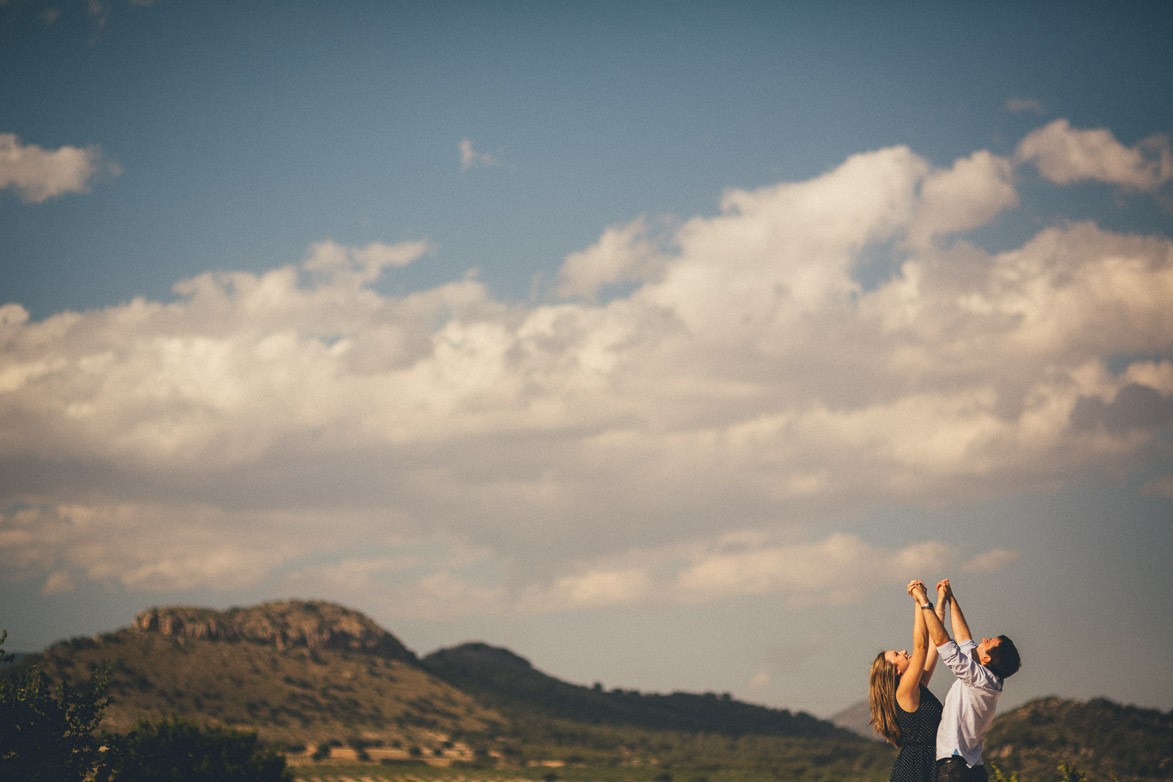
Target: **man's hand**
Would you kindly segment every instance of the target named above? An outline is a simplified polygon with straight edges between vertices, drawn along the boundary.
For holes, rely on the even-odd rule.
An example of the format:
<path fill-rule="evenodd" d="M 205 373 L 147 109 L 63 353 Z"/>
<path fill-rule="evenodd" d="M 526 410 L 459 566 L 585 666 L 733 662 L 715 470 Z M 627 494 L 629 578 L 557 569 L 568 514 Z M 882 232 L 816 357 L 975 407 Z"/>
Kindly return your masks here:
<path fill-rule="evenodd" d="M 937 584 L 938 600 L 939 603 L 943 603 L 953 596 L 949 579 L 944 579 Z"/>

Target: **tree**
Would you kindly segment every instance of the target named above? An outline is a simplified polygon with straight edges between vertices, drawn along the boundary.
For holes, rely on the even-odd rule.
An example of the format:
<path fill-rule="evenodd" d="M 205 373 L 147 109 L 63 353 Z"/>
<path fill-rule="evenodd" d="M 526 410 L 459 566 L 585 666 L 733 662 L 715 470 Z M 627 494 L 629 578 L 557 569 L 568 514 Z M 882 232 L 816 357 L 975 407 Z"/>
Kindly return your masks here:
<path fill-rule="evenodd" d="M 0 678 L 0 778 L 8 782 L 69 782 L 86 779 L 100 762 L 100 741 L 94 732 L 100 722 L 106 705 L 107 670 L 92 671 L 88 687 L 79 689 L 64 683 L 52 686 L 43 672 L 33 664 L 27 671 L 12 672 Z M 13 658 L 2 650 L 8 632 L 0 633 L 0 662 L 10 662 Z"/>
<path fill-rule="evenodd" d="M 221 727 L 204 728 L 174 716 L 153 723 L 141 718 L 136 727 L 124 736 L 111 736 L 103 771 L 97 778 L 99 782 L 288 782 L 292 777 L 286 769 L 284 756 L 259 746 L 256 734 L 240 732 Z"/>

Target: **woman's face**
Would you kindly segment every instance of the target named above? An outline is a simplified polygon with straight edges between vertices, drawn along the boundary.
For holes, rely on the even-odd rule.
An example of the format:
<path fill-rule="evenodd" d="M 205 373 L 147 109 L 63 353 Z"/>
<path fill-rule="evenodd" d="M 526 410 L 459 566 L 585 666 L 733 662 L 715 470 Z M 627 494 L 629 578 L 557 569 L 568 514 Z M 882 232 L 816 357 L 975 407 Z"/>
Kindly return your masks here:
<path fill-rule="evenodd" d="M 902 676 L 909 666 L 910 656 L 906 649 L 898 651 L 890 650 L 885 653 L 885 659 L 896 668 L 898 676 Z"/>

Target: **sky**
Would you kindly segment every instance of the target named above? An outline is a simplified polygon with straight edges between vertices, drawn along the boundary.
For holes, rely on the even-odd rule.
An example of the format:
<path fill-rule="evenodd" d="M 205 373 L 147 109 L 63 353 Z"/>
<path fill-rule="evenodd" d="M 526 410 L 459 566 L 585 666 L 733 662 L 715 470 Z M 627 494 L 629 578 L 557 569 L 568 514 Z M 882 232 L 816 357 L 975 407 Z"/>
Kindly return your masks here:
<path fill-rule="evenodd" d="M 1173 129 L 1172 5 L 1135 3 L 463 2 L 230 3 L 0 0 L 0 622 L 13 652 L 124 627 L 152 605 L 231 607 L 287 598 L 328 599 L 366 613 L 420 655 L 473 640 L 507 648 L 565 682 L 656 692 L 711 692 L 828 717 L 866 697 L 868 666 L 878 650 L 911 647 L 910 579 L 951 579 L 975 635 L 1010 634 L 1024 655 L 1000 708 L 1048 695 L 1173 709 L 1173 632 L 1165 598 L 1173 589 Z"/>

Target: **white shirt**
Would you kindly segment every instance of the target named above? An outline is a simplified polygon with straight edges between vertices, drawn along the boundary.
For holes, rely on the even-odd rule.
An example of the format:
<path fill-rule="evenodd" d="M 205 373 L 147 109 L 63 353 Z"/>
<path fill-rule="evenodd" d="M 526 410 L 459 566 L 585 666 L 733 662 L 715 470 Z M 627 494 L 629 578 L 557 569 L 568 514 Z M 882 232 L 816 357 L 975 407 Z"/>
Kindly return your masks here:
<path fill-rule="evenodd" d="M 997 701 L 1002 692 L 1003 682 L 972 656 L 978 644 L 971 639 L 960 644 L 952 640 L 938 647 L 940 658 L 953 672 L 956 679 L 947 694 L 937 735 L 936 756 L 938 760 L 960 755 L 970 767 L 980 765 L 984 737 L 994 717 Z"/>

